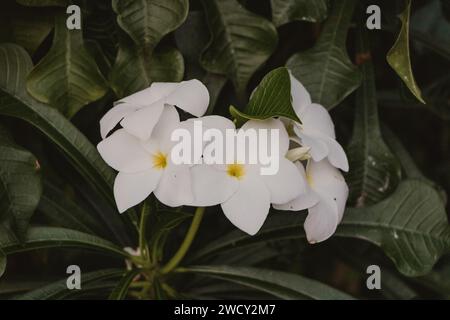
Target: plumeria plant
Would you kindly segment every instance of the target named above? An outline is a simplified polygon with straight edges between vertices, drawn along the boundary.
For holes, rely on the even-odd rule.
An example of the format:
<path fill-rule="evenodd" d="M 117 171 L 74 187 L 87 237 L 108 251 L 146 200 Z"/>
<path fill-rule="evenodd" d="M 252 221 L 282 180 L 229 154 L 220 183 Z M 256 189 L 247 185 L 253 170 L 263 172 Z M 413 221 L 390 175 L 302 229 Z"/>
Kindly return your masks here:
<path fill-rule="evenodd" d="M 450 228 L 448 221 L 446 190 L 450 189 L 449 107 L 449 37 L 449 9 L 445 1 L 375 0 L 382 17 L 377 28 L 368 19 L 368 1 L 344 0 L 142 0 L 52 1 L 8 0 L 3 5 L 8 18 L 0 19 L 0 286 L 0 299 L 262 299 L 449 298 Z M 369 286 L 368 272 L 375 264 L 381 272 L 382 286 Z M 70 287 L 68 278 L 73 267 L 81 273 L 80 287 Z M 79 7 L 80 28 L 69 28 L 68 19 L 75 19 Z"/>

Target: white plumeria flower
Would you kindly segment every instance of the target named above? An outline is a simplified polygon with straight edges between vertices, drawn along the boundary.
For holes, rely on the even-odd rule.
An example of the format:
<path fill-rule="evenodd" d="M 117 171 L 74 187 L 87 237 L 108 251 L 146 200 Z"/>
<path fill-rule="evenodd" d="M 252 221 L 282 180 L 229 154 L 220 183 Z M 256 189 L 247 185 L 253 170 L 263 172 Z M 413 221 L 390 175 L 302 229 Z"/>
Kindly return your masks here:
<path fill-rule="evenodd" d="M 348 195 L 348 187 L 340 171 L 330 164 L 327 159 L 316 162 L 313 160 L 309 160 L 307 165 L 306 172 L 301 162 L 296 162 L 298 170 L 308 183 L 307 191 L 295 199 L 283 205 L 274 205 L 274 209 L 296 211 L 308 209 L 308 215 L 305 221 L 304 226 L 308 241 L 311 243 L 315 243 L 323 241 L 329 238 L 335 231 L 343 216 Z"/>
<path fill-rule="evenodd" d="M 132 135 L 124 129 L 119 129 L 98 144 L 97 148 L 100 154 L 107 164 L 119 172 L 114 182 L 114 195 L 119 212 L 123 212 L 144 200 L 153 192 L 160 202 L 172 207 L 180 206 L 193 201 L 191 186 L 190 166 L 184 164 L 176 165 L 171 161 L 170 152 L 174 143 L 170 140 L 172 131 L 181 125 L 178 113 L 174 106 L 166 106 L 163 111 L 159 120 L 154 128 L 150 139 L 143 141 Z"/>
<path fill-rule="evenodd" d="M 165 107 L 169 105 L 176 106 L 185 111 L 197 117 L 201 116 L 206 112 L 209 102 L 209 94 L 207 88 L 199 81 L 195 79 L 176 83 L 167 82 L 163 83 L 154 83 L 149 87 L 141 91 L 135 93 L 116 102 L 114 107 L 105 114 L 100 121 L 100 129 L 103 140 L 107 135 L 119 122 L 127 132 L 134 135 L 142 140 L 146 140 L 150 138 L 153 129 L 158 122 Z"/>
<path fill-rule="evenodd" d="M 291 139 L 302 146 L 310 148 L 309 153 L 315 162 L 327 158 L 332 165 L 344 171 L 348 171 L 349 167 L 348 160 L 344 151 L 340 144 L 336 141 L 334 125 L 332 120 L 327 110 L 322 106 L 316 103 L 312 103 L 310 95 L 301 83 L 296 78 L 291 75 L 291 86 L 292 104 L 295 112 L 302 123 L 293 122 L 293 127 L 296 137 L 292 137 Z"/>
<path fill-rule="evenodd" d="M 256 234 L 263 224 L 269 212 L 271 203 L 285 203 L 295 198 L 305 191 L 306 183 L 300 172 L 293 163 L 285 158 L 289 143 L 289 139 L 286 129 L 279 119 L 271 119 L 262 121 L 252 120 L 245 123 L 240 130 L 264 128 L 270 130 L 274 129 L 279 130 L 279 148 L 279 171 L 274 175 L 261 175 L 259 164 L 243 164 L 237 163 L 222 165 L 211 165 L 203 164 L 192 167 L 192 183 L 194 198 L 193 206 L 210 206 L 220 204 L 225 215 L 236 227 L 251 235 Z M 235 130 L 234 123 L 225 118 L 212 116 L 200 118 L 203 122 L 205 127 L 214 128 L 222 130 L 229 129 Z"/>

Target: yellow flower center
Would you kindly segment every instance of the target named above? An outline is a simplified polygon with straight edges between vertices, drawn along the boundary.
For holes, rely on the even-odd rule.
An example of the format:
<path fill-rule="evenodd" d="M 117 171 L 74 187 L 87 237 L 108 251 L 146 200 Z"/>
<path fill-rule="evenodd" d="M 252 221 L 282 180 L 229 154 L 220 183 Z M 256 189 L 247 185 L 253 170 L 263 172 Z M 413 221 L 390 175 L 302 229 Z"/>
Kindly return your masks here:
<path fill-rule="evenodd" d="M 313 187 L 314 184 L 313 179 L 310 174 L 306 174 L 306 178 L 307 182 L 310 187 Z"/>
<path fill-rule="evenodd" d="M 153 158 L 152 159 L 153 163 L 153 167 L 157 169 L 164 169 L 167 165 L 167 155 L 161 152 L 157 152 L 156 154 L 153 154 Z"/>
<path fill-rule="evenodd" d="M 245 175 L 245 170 L 244 165 L 240 164 L 231 164 L 227 166 L 227 174 L 232 177 L 233 177 L 239 180 Z"/>

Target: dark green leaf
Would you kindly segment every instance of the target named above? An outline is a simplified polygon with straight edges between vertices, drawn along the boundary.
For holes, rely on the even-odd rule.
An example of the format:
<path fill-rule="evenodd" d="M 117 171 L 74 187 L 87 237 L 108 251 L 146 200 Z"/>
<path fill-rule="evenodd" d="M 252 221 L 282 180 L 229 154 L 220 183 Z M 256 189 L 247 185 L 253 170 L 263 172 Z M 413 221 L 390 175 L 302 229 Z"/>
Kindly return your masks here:
<path fill-rule="evenodd" d="M 409 46 L 409 22 L 411 1 L 407 0 L 407 4 L 405 10 L 401 13 L 399 17 L 402 23 L 400 31 L 396 41 L 393 46 L 389 51 L 387 55 L 387 60 L 389 64 L 396 72 L 401 79 L 416 97 L 420 101 L 425 104 L 425 102 L 422 97 L 420 89 L 415 81 L 411 66 Z"/>
<path fill-rule="evenodd" d="M 189 9 L 189 4 L 188 0 L 113 0 L 113 8 L 117 15 L 117 21 L 121 28 L 128 33 L 138 47 L 145 48 L 150 52 L 152 51 L 164 36 L 173 31 L 185 20 Z"/>
<path fill-rule="evenodd" d="M 128 254 L 121 248 L 109 241 L 99 237 L 74 230 L 52 227 L 30 227 L 25 238 L 25 241 L 22 243 L 17 239 L 8 227 L 0 225 L 0 249 L 6 254 L 14 253 L 45 248 L 83 248 L 98 251 L 121 258 L 127 258 Z"/>
<path fill-rule="evenodd" d="M 2 250 L 0 250 L 0 279 L 4 273 L 6 269 L 7 262 L 7 258 L 5 254 L 4 254 Z"/>
<path fill-rule="evenodd" d="M 63 299 L 68 296 L 73 292 L 67 288 L 67 279 L 63 279 L 38 289 L 34 290 L 16 298 L 16 299 L 21 300 L 54 300 Z M 82 291 L 84 286 L 100 281 L 117 278 L 121 276 L 125 272 L 121 269 L 106 269 L 87 273 L 82 273 Z"/>
<path fill-rule="evenodd" d="M 213 73 L 225 75 L 232 81 L 235 88 L 241 97 L 245 92 L 247 84 L 253 74 L 268 58 L 274 50 L 277 44 L 278 38 L 276 30 L 271 22 L 261 17 L 250 12 L 244 8 L 235 0 L 204 0 L 203 3 L 206 11 L 207 21 L 212 37 L 201 58 L 201 62 L 205 69 Z"/>
<path fill-rule="evenodd" d="M 4 128 L 0 127 L 0 218 L 3 220 L 10 219 L 18 233 L 19 237 L 23 238 L 28 227 L 29 222 L 37 207 L 41 196 L 42 190 L 40 170 L 40 166 L 38 160 L 30 152 L 15 144 L 8 136 L 8 134 Z"/>
<path fill-rule="evenodd" d="M 167 81 L 176 82 L 182 80 L 184 73 L 184 63 L 182 55 L 175 49 L 171 48 L 167 48 L 160 51 L 156 50 L 153 54 L 147 54 L 146 50 L 138 49 L 124 39 L 119 48 L 118 54 L 114 65 L 110 74 L 110 80 L 112 88 L 118 97 L 122 97 L 146 88 L 154 81 Z"/>
<path fill-rule="evenodd" d="M 75 230 L 96 235 L 100 235 L 104 236 L 109 234 L 100 220 L 95 214 L 89 211 L 79 203 L 78 199 L 71 199 L 57 186 L 47 181 L 44 184 L 44 192 L 39 205 L 38 209 L 43 217 L 51 224 L 56 226 Z"/>
<path fill-rule="evenodd" d="M 186 268 L 179 271 L 186 272 L 192 272 L 207 275 L 216 278 L 236 283 L 258 290 L 269 293 L 277 298 L 286 299 L 302 299 L 307 298 L 312 299 L 343 300 L 352 299 L 352 297 L 340 291 L 314 280 L 295 274 L 278 271 L 263 269 L 244 267 L 220 266 L 195 266 Z"/>
<path fill-rule="evenodd" d="M 111 293 L 109 297 L 109 300 L 122 300 L 126 298 L 128 291 L 130 285 L 132 281 L 141 271 L 142 270 L 136 269 L 127 272 L 120 280 L 114 289 Z"/>
<path fill-rule="evenodd" d="M 312 101 L 320 104 L 328 109 L 332 109 L 359 86 L 361 81 L 361 75 L 359 71 L 351 62 L 348 56 L 346 48 L 346 39 L 356 1 L 354 0 L 343 0 L 341 1 L 335 1 L 332 11 L 325 23 L 319 39 L 313 48 L 293 55 L 288 61 L 286 65 L 293 73 L 296 78 L 304 85 L 311 95 Z"/>
<path fill-rule="evenodd" d="M 112 188 L 114 177 L 113 171 L 104 162 L 95 148 L 84 135 L 55 109 L 37 102 L 28 95 L 25 89 L 25 79 L 32 66 L 31 60 L 27 53 L 19 46 L 11 44 L 1 44 L 0 49 L 0 114 L 23 119 L 42 131 L 52 142 L 62 150 L 64 154 L 93 188 L 107 200 L 115 208 L 115 202 L 113 197 Z M 115 233 L 121 239 L 126 238 L 123 223 L 118 215 L 110 215 L 109 222 Z"/>
<path fill-rule="evenodd" d="M 291 86 L 289 73 L 287 69 L 283 67 L 274 70 L 267 74 L 253 93 L 247 106 L 242 112 L 238 110 L 233 106 L 230 106 L 230 112 L 235 119 L 237 119 L 239 124 L 241 124 L 249 119 L 265 119 L 278 116 L 286 117 L 295 121 L 300 122 L 292 107 L 291 98 Z"/>
<path fill-rule="evenodd" d="M 22 5 L 26 6 L 41 7 L 54 6 L 63 7 L 67 7 L 72 2 L 68 0 L 16 0 L 16 2 Z"/>
<path fill-rule="evenodd" d="M 355 107 L 356 111 L 354 123 L 353 135 L 348 148 L 348 153 L 350 169 L 348 176 L 348 181 L 350 188 L 349 203 L 359 207 L 376 203 L 388 196 L 396 187 L 400 179 L 401 173 L 400 165 L 397 159 L 392 153 L 383 140 L 380 130 L 379 124 L 377 103 L 374 73 L 372 63 L 370 60 L 370 53 L 366 47 L 367 39 L 363 38 L 365 34 L 358 40 L 364 43 L 364 47 L 360 48 L 359 56 L 367 57 L 368 60 L 361 65 L 363 73 L 363 82 L 361 87 L 357 90 Z"/>
<path fill-rule="evenodd" d="M 280 26 L 287 23 L 298 20 L 298 21 L 319 22 L 323 21 L 327 17 L 328 11 L 328 0 L 271 0 L 272 14 L 272 20 L 276 26 Z"/>
<path fill-rule="evenodd" d="M 108 89 L 106 81 L 103 77 L 95 61 L 85 48 L 81 30 L 69 30 L 66 26 L 66 15 L 59 15 L 55 20 L 55 30 L 52 47 L 45 57 L 38 63 L 28 76 L 27 83 L 27 88 L 30 94 L 38 100 L 58 109 L 69 118 L 76 114 L 83 106 L 100 98 L 105 94 Z"/>

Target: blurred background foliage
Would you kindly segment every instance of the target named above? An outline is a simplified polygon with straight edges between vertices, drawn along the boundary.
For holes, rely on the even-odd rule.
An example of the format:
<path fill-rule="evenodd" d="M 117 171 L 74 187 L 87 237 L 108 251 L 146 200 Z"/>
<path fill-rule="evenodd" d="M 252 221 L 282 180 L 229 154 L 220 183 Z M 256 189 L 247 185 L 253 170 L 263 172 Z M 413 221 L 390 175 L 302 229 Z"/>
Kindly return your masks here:
<path fill-rule="evenodd" d="M 48 299 L 73 298 L 234 298 L 364 298 L 391 299 L 450 298 L 450 238 L 447 195 L 450 186 L 450 0 L 387 1 L 312 0 L 118 0 L 72 1 L 81 7 L 82 31 L 65 28 L 67 0 L 3 0 L 0 14 L 0 247 L 0 297 Z M 137 247 L 138 210 L 119 215 L 115 208 L 111 189 L 114 173 L 103 163 L 94 146 L 100 141 L 99 120 L 117 99 L 147 87 L 154 81 L 175 81 L 197 78 L 207 84 L 211 97 L 209 112 L 230 117 L 229 105 L 244 108 L 252 91 L 270 70 L 287 65 L 311 93 L 313 99 L 329 109 L 336 125 L 338 140 L 346 147 L 351 165 L 347 180 L 351 189 L 347 212 L 334 237 L 320 244 L 310 245 L 305 240 L 302 225 L 304 214 L 273 212 L 260 233 L 252 238 L 234 229 L 217 207 L 208 208 L 199 232 L 180 269 L 168 275 L 158 274 L 158 267 L 176 251 L 186 232 L 192 212 L 190 208 L 167 208 L 149 199 L 150 211 L 146 235 L 157 266 L 134 281 L 136 273 L 126 272 L 122 247 Z M 83 290 L 68 291 L 65 286 L 66 267 L 71 264 L 79 265 L 83 272 Z M 381 7 L 381 30 L 367 30 L 364 26 L 367 18 L 366 7 L 373 4 Z M 381 265 L 382 290 L 368 290 L 366 267 L 373 264 Z"/>

